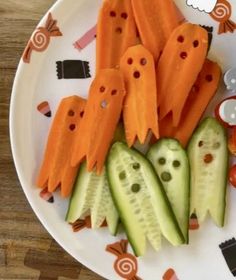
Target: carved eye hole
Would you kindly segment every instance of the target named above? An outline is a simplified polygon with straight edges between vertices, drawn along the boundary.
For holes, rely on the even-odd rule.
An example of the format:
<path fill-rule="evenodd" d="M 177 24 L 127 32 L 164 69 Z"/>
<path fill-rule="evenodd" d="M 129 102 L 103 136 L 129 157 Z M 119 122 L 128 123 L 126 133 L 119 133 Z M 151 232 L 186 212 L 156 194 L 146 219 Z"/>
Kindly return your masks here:
<path fill-rule="evenodd" d="M 178 42 L 183 43 L 184 42 L 184 38 L 181 34 L 177 39 Z"/>
<path fill-rule="evenodd" d="M 146 58 L 141 58 L 140 63 L 143 67 L 145 64 L 146 66 L 147 62 Z"/>
<path fill-rule="evenodd" d="M 72 116 L 71 117 L 75 115 L 75 112 L 73 110 L 69 110 L 68 112 L 68 116 Z"/>
<path fill-rule="evenodd" d="M 127 62 L 130 66 L 133 62 L 133 59 L 132 58 L 128 58 Z"/>
<path fill-rule="evenodd" d="M 100 91 L 101 93 L 105 92 L 105 87 L 103 86 L 100 87 Z"/>
<path fill-rule="evenodd" d="M 117 90 L 115 89 L 114 88 L 111 92 L 111 95 L 116 95 L 117 94 Z"/>
<path fill-rule="evenodd" d="M 127 19 L 128 18 L 128 14 L 126 12 L 122 12 L 124 13 L 121 13 L 121 17 L 124 19 Z"/>
<path fill-rule="evenodd" d="M 193 43 L 194 48 L 197 48 L 199 45 L 199 41 L 197 40 L 196 39 Z"/>
<path fill-rule="evenodd" d="M 207 76 L 206 74 L 206 78 L 205 76 L 206 81 L 211 82 L 213 80 L 213 76 L 209 74 Z"/>
<path fill-rule="evenodd" d="M 115 11 L 111 11 L 110 14 L 111 17 L 116 17 L 116 12 Z"/>

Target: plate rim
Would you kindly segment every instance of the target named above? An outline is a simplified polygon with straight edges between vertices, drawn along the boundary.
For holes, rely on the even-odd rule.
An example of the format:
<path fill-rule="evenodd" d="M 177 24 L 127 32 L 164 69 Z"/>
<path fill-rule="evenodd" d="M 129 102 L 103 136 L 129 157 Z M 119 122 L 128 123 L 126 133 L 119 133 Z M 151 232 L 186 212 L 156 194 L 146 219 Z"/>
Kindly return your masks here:
<path fill-rule="evenodd" d="M 10 146 L 14 164 L 16 171 L 16 173 L 20 183 L 20 185 L 29 204 L 32 209 L 38 220 L 42 225 L 45 229 L 58 244 L 60 246 L 71 256 L 78 262 L 92 271 L 98 275 L 106 279 L 108 275 L 104 271 L 99 269 L 84 259 L 79 254 L 75 256 L 68 246 L 62 242 L 56 233 L 53 228 L 48 222 L 46 218 L 40 213 L 40 210 L 31 198 L 30 194 L 27 190 L 27 184 L 21 171 L 20 163 L 20 159 L 17 154 L 17 146 L 14 135 L 15 135 L 14 129 L 15 127 L 15 117 L 14 110 L 17 106 L 16 98 L 18 85 L 19 85 L 21 76 L 24 71 L 24 64 L 21 56 L 18 64 L 15 74 L 12 87 L 10 99 L 9 114 L 9 126 Z M 28 40 L 30 40 L 33 33 L 37 28 L 41 26 L 46 18 L 48 13 L 56 10 L 65 0 L 58 0 L 52 5 L 48 9 L 39 21 L 33 30 Z"/>

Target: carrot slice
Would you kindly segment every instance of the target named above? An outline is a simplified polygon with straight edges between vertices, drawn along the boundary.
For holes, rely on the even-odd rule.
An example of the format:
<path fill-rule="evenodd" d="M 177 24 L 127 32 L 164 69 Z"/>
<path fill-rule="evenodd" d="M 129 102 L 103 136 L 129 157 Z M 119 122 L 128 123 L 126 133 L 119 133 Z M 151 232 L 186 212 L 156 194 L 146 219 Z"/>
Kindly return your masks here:
<path fill-rule="evenodd" d="M 180 119 L 182 110 L 191 89 L 204 63 L 206 57 L 208 46 L 208 32 L 200 26 L 188 23 L 184 23 L 175 29 L 169 39 L 165 47 L 157 67 L 157 93 L 159 104 L 160 119 L 163 119 L 169 112 L 173 112 L 173 124 L 176 128 Z"/>
<path fill-rule="evenodd" d="M 85 100 L 77 96 L 70 96 L 62 100 L 58 108 L 51 127 L 48 138 L 43 161 L 37 180 L 36 185 L 41 188 L 48 187 L 48 192 L 53 192 L 57 187 L 61 186 L 61 196 L 66 197 L 70 194 L 77 174 L 77 167 L 71 167 L 70 161 L 72 150 L 72 145 L 75 138 L 75 134 L 82 117 L 86 102 Z"/>
<path fill-rule="evenodd" d="M 128 49 L 123 56 L 120 63 L 121 69 L 124 75 L 127 93 L 124 104 L 123 115 L 126 137 L 127 142 L 129 146 L 132 146 L 137 138 L 143 144 L 150 129 L 158 139 L 159 138 L 157 112 L 157 102 L 155 70 L 155 65 L 153 57 L 151 53 L 141 45 L 137 45 Z"/>
<path fill-rule="evenodd" d="M 87 159 L 87 170 L 91 171 L 96 167 L 98 175 L 101 173 L 106 157 L 109 148 L 114 136 L 117 124 L 118 124 L 122 109 L 123 101 L 125 94 L 125 89 L 123 77 L 121 71 L 116 69 L 103 69 L 98 72 L 90 88 L 89 97 L 86 106 L 83 120 L 81 122 L 77 134 L 77 138 L 73 149 L 73 153 L 71 161 L 72 166 L 78 165 L 83 159 Z"/>
<path fill-rule="evenodd" d="M 180 17 L 176 7 L 172 0 L 157 0 L 153 1 L 147 0 L 131 0 L 135 19 L 141 39 L 143 45 L 151 52 L 154 57 L 155 61 L 157 61 L 160 55 L 163 50 L 166 43 L 172 32 L 179 24 Z"/>
<path fill-rule="evenodd" d="M 176 129 L 173 137 L 177 139 L 181 142 L 183 146 L 186 146 L 192 134 L 204 112 L 209 103 L 214 96 L 218 88 L 221 76 L 221 70 L 220 66 L 216 63 L 206 59 L 202 70 L 199 75 L 197 80 L 194 85 L 190 93 L 183 110 L 180 123 Z"/>
<path fill-rule="evenodd" d="M 175 132 L 175 129 L 173 125 L 173 116 L 171 111 L 165 118 L 159 121 L 159 125 L 160 137 L 163 138 L 172 138 Z"/>
<path fill-rule="evenodd" d="M 127 48 L 136 44 L 138 40 L 137 37 L 137 31 L 132 9 L 131 4 L 131 0 L 105 0 L 99 14 L 97 29 L 96 52 L 96 67 L 97 71 L 100 69 L 117 67 L 119 65 L 121 56 L 123 55 Z"/>

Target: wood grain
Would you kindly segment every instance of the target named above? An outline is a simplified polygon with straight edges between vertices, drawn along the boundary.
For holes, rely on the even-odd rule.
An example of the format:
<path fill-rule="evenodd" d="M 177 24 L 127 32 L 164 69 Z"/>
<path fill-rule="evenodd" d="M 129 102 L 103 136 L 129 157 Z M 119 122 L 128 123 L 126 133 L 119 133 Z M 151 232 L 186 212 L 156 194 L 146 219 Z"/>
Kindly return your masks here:
<path fill-rule="evenodd" d="M 0 280 L 12 279 L 37 280 L 71 279 L 88 280 L 99 280 L 103 279 L 92 272 L 77 262 L 62 249 L 51 237 L 37 219 L 29 205 L 24 195 L 17 177 L 12 158 L 9 140 L 9 133 L 8 118 L 11 89 L 17 65 L 26 44 L 32 32 L 40 19 L 54 2 L 53 0 L 36 0 L 32 1 L 28 0 L 0 0 L 0 183 Z"/>

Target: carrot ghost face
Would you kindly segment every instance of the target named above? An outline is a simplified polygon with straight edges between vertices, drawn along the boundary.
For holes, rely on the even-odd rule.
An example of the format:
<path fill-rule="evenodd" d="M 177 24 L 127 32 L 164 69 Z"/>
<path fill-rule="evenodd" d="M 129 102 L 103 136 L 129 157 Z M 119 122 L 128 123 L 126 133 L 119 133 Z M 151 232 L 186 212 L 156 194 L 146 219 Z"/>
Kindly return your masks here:
<path fill-rule="evenodd" d="M 176 128 L 180 120 L 182 110 L 189 93 L 204 63 L 207 54 L 208 46 L 208 32 L 200 26 L 188 23 L 184 23 L 175 29 L 169 39 L 165 47 L 157 68 L 157 93 L 160 112 L 160 119 L 163 119 L 169 112 L 173 112 L 173 123 Z"/>
<path fill-rule="evenodd" d="M 125 88 L 122 74 L 120 70 L 112 69 L 106 69 L 99 71 L 91 86 L 83 120 L 78 130 L 77 139 L 73 148 L 72 165 L 74 166 L 80 163 L 83 159 L 87 159 L 87 167 L 88 171 L 92 171 L 96 166 L 97 173 L 101 173 L 106 156 L 109 148 L 114 136 L 115 130 L 119 120 L 122 108 L 123 101 L 125 94 Z"/>
<path fill-rule="evenodd" d="M 158 139 L 159 134 L 158 131 L 156 89 L 155 66 L 153 57 L 151 53 L 141 45 L 137 45 L 128 49 L 121 60 L 121 69 L 124 75 L 127 92 L 123 113 L 125 127 L 126 137 L 129 146 L 132 146 L 137 138 L 143 145 L 150 129 Z"/>
<path fill-rule="evenodd" d="M 70 96 L 62 100 L 59 106 L 53 121 L 49 134 L 43 162 L 37 179 L 36 186 L 43 188 L 48 187 L 48 192 L 53 192 L 57 187 L 61 186 L 61 195 L 66 198 L 71 192 L 75 178 L 77 174 L 78 168 L 74 167 L 71 167 L 70 161 L 72 152 L 72 147 L 79 124 L 82 118 L 86 102 L 85 100 L 77 96 Z"/>
<path fill-rule="evenodd" d="M 100 11 L 97 27 L 96 64 L 97 70 L 107 68 L 111 68 L 115 67 L 119 65 L 120 59 L 128 47 L 135 45 L 137 41 L 137 32 L 130 0 L 105 0 L 102 7 Z"/>

